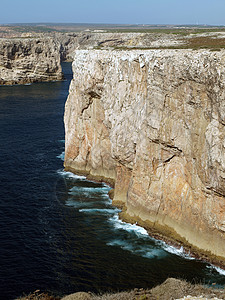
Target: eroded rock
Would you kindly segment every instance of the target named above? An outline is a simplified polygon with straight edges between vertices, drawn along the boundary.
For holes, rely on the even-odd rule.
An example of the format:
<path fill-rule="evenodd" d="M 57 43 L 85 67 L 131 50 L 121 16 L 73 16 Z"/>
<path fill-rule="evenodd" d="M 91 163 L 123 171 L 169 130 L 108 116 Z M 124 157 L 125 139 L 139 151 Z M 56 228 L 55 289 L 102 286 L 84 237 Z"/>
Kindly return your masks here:
<path fill-rule="evenodd" d="M 166 236 L 198 249 L 210 257 L 216 256 L 220 262 L 225 262 L 225 122 L 225 51 L 213 52 L 206 50 L 150 50 L 112 51 L 76 50 L 73 65 L 74 78 L 71 83 L 65 113 L 66 144 L 65 161 L 66 169 L 77 171 L 96 177 L 115 181 L 114 203 L 122 203 L 127 208 L 123 218 L 134 221 L 138 220 L 141 224 Z"/>
<path fill-rule="evenodd" d="M 51 38 L 44 38 L 4 39 L 0 39 L 0 84 L 2 85 L 21 84 L 44 81 L 61 80 L 63 77 L 60 61 L 60 45 Z"/>

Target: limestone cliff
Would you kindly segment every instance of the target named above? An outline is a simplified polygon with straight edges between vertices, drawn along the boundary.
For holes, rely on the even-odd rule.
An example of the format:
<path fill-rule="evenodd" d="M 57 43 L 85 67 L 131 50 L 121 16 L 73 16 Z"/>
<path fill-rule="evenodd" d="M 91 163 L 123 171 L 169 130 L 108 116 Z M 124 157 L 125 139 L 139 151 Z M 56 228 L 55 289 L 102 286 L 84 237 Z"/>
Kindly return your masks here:
<path fill-rule="evenodd" d="M 0 39 L 0 84 L 20 84 L 43 81 L 60 80 L 63 78 L 62 71 L 60 63 L 60 56 L 59 47 L 60 45 L 50 38 L 23 38 L 18 39 Z"/>
<path fill-rule="evenodd" d="M 225 264 L 225 50 L 214 52 L 206 50 L 142 50 L 118 51 L 76 50 L 73 65 L 74 78 L 71 83 L 65 111 L 66 148 L 65 153 L 65 169 L 85 173 L 95 178 L 101 178 L 115 183 L 114 204 L 123 203 L 126 210 L 123 216 L 127 219 L 137 220 L 151 230 L 192 247 L 212 258 L 216 256 L 217 260 Z"/>

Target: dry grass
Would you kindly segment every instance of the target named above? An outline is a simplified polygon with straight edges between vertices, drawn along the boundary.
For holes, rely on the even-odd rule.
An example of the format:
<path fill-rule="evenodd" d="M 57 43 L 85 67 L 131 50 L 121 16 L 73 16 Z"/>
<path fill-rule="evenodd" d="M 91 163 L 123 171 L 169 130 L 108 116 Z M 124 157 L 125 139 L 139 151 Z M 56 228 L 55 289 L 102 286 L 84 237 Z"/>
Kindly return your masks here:
<path fill-rule="evenodd" d="M 150 290 L 138 289 L 133 290 L 133 291 L 114 294 L 107 294 L 100 296 L 92 296 L 94 297 L 89 299 L 94 300 L 169 300 L 182 298 L 189 295 L 198 297 L 200 296 L 204 296 L 209 299 L 216 297 L 219 299 L 225 299 L 225 290 L 220 290 L 206 287 L 202 285 L 189 283 L 184 280 L 180 280 L 172 278 L 169 278 L 162 284 Z M 77 300 L 75 298 L 70 300 Z"/>
<path fill-rule="evenodd" d="M 214 49 L 218 49 L 225 48 L 225 38 L 215 38 L 209 37 L 205 36 L 207 37 L 198 37 L 190 38 L 188 41 L 188 42 L 187 46 L 193 49 L 206 48 Z"/>
<path fill-rule="evenodd" d="M 18 300 L 58 300 L 61 298 L 59 297 L 55 297 L 51 295 L 47 294 L 49 293 L 43 293 L 39 291 L 41 290 L 38 290 L 34 291 L 35 292 L 28 294 L 30 295 L 22 296 L 22 297 L 15 299 Z"/>
<path fill-rule="evenodd" d="M 80 292 L 69 295 L 62 298 L 62 300 L 168 300 L 179 299 L 189 295 L 193 297 L 198 297 L 202 296 L 208 299 L 218 298 L 219 299 L 225 299 L 225 289 L 220 289 L 222 290 L 207 287 L 203 285 L 197 284 L 192 284 L 186 281 L 172 278 L 168 278 L 164 283 L 154 288 L 150 289 L 135 289 L 130 291 L 124 292 L 114 293 L 116 294 L 108 293 L 100 295 L 95 295 L 90 293 Z M 52 296 L 46 293 L 42 293 L 39 291 L 35 291 L 35 292 L 26 296 L 16 299 L 19 300 L 58 300 L 61 298 Z"/>

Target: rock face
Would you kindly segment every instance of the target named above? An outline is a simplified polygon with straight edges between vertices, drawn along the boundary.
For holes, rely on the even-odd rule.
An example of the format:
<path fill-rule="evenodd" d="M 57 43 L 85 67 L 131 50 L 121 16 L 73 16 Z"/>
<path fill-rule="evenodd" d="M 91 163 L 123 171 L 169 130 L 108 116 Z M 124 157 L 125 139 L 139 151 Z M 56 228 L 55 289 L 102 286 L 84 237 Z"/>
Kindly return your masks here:
<path fill-rule="evenodd" d="M 71 83 L 65 113 L 66 146 L 65 159 L 65 169 L 88 174 L 94 178 L 115 182 L 114 204 L 122 203 L 126 210 L 123 215 L 125 219 L 136 220 L 154 232 L 158 232 L 173 240 L 180 241 L 205 255 L 225 264 L 225 63 L 225 51 L 214 52 L 205 50 L 194 51 L 190 50 L 143 50 L 117 51 L 77 50 L 73 64 L 74 78 Z"/>
<path fill-rule="evenodd" d="M 120 49 L 127 48 L 125 49 L 140 48 L 151 48 L 174 47 L 184 46 L 188 43 L 188 39 L 184 39 L 183 34 L 182 36 L 171 34 L 142 33 L 138 32 L 130 32 L 125 33 L 119 32 L 114 33 L 112 32 L 95 32 L 83 31 L 85 32 L 73 33 L 55 33 L 51 35 L 56 41 L 60 43 L 60 47 L 61 59 L 68 61 L 73 61 L 74 55 L 75 50 L 82 49 L 82 50 L 87 49 L 112 49 L 116 48 Z M 215 32 L 214 35 L 215 38 Z"/>
<path fill-rule="evenodd" d="M 42 81 L 61 80 L 63 77 L 60 61 L 59 43 L 50 38 L 26 38 L 22 39 L 0 39 L 0 84 L 20 84 L 36 82 Z"/>

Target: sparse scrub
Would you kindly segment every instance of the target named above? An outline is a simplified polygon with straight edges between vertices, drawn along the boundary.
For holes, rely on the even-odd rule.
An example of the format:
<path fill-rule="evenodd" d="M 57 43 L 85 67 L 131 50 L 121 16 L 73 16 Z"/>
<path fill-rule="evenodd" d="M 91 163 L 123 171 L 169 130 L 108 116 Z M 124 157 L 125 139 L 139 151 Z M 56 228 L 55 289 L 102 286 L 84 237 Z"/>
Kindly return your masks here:
<path fill-rule="evenodd" d="M 35 292 L 28 294 L 30 295 L 23 296 L 19 298 L 15 299 L 18 300 L 58 300 L 61 298 L 59 297 L 55 297 L 51 295 L 50 295 L 47 293 L 43 293 L 39 290 L 38 290 L 34 291 Z"/>
<path fill-rule="evenodd" d="M 135 289 L 130 291 L 124 292 L 114 293 L 107 293 L 100 295 L 95 295 L 90 293 L 82 292 L 75 293 L 68 296 L 63 297 L 62 300 L 158 300 L 169 300 L 182 298 L 186 296 L 190 296 L 195 297 L 203 296 L 209 299 L 217 297 L 219 299 L 225 299 L 225 289 L 221 289 L 211 288 L 204 285 L 198 284 L 191 284 L 185 280 L 181 280 L 172 278 L 168 278 L 165 282 L 160 285 L 148 290 L 142 289 Z M 59 300 L 60 298 L 53 297 L 45 293 L 40 293 L 40 291 L 35 291 L 35 292 L 27 296 L 16 299 L 19 300 Z"/>

